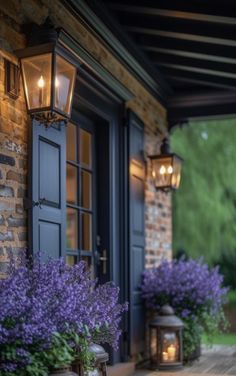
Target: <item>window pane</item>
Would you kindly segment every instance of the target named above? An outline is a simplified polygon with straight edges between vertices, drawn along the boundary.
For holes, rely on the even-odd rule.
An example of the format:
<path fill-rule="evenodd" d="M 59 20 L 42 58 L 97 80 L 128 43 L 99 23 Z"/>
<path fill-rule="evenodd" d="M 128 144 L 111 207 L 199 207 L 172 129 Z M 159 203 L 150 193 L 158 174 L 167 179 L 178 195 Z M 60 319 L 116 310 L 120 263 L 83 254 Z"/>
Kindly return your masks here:
<path fill-rule="evenodd" d="M 82 250 L 91 251 L 92 251 L 92 215 L 88 213 L 81 213 L 81 246 Z"/>
<path fill-rule="evenodd" d="M 67 257 L 66 255 L 66 261 L 67 265 L 71 266 L 75 266 L 73 265 L 77 264 L 78 260 L 77 261 L 77 256 L 68 255 Z"/>
<path fill-rule="evenodd" d="M 76 250 L 78 247 L 78 235 L 77 237 L 78 231 L 78 215 L 77 210 L 70 208 L 68 208 L 67 211 L 67 229 L 66 236 L 67 248 Z"/>
<path fill-rule="evenodd" d="M 77 160 L 76 155 L 76 126 L 73 124 L 69 123 L 66 129 L 67 145 L 67 160 L 75 161 Z"/>
<path fill-rule="evenodd" d="M 86 131 L 85 131 L 82 129 L 80 129 L 80 163 L 82 163 L 90 167 L 91 167 L 92 159 L 92 141 L 91 134 Z"/>
<path fill-rule="evenodd" d="M 67 199 L 67 203 L 74 204 L 78 203 L 77 202 L 77 167 L 75 167 L 67 163 L 67 168 L 66 185 Z"/>
<path fill-rule="evenodd" d="M 89 172 L 82 170 L 81 173 L 81 206 L 87 209 L 91 209 L 92 205 L 91 193 L 92 183 L 92 176 Z"/>

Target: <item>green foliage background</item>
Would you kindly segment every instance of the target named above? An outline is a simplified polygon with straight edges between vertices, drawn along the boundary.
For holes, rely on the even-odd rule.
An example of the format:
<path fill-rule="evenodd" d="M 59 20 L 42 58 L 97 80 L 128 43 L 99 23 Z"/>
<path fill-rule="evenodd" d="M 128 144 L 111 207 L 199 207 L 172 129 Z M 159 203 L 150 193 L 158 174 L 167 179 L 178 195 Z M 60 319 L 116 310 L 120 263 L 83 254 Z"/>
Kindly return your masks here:
<path fill-rule="evenodd" d="M 173 194 L 173 243 L 174 253 L 181 249 L 191 256 L 197 259 L 201 254 L 210 265 L 219 263 L 228 283 L 236 286 L 236 276 L 234 276 L 236 268 L 236 119 L 194 122 L 182 128 L 176 128 L 171 137 L 172 150 L 184 158 L 182 178 L 180 189 Z"/>

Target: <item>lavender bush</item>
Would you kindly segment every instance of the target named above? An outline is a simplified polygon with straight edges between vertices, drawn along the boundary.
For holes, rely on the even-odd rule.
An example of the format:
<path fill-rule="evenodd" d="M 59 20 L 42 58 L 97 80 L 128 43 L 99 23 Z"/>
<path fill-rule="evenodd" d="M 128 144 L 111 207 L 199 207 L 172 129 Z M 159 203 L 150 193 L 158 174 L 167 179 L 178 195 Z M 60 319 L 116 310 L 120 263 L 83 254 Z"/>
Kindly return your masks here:
<path fill-rule="evenodd" d="M 222 324 L 226 324 L 223 311 L 223 305 L 226 301 L 227 289 L 223 287 L 223 277 L 220 275 L 217 267 L 211 269 L 201 259 L 197 261 L 191 259 L 189 260 L 181 259 L 170 262 L 163 261 L 158 268 L 147 270 L 143 273 L 143 280 L 141 288 L 143 298 L 144 298 L 147 308 L 158 311 L 161 306 L 168 303 L 174 308 L 176 314 L 183 319 L 185 324 L 184 335 L 184 353 L 186 360 L 199 343 L 202 330 L 210 337 L 214 335 L 219 329 Z"/>
<path fill-rule="evenodd" d="M 127 309 L 127 305 L 118 305 L 119 289 L 111 283 L 100 285 L 90 279 L 90 274 L 85 269 L 85 263 L 81 262 L 74 266 L 67 266 L 64 259 L 56 260 L 50 260 L 46 263 L 41 262 L 38 256 L 29 266 L 26 260 L 19 265 L 11 264 L 8 278 L 0 281 L 0 374 L 9 376 L 18 375 L 47 375 L 48 367 L 46 363 L 53 355 L 50 351 L 57 346 L 58 350 L 63 347 L 64 354 L 60 354 L 62 362 L 73 358 L 73 352 L 69 351 L 81 343 L 86 347 L 89 342 L 94 341 L 101 343 L 108 343 L 116 349 L 118 345 L 120 333 L 119 325 L 123 311 Z"/>

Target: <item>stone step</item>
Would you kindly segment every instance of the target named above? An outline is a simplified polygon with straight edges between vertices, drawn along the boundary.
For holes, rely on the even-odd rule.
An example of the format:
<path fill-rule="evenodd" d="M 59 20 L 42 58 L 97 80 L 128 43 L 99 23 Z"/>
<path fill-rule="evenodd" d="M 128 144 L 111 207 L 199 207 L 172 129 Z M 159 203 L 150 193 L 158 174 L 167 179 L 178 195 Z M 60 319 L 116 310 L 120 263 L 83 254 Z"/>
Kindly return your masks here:
<path fill-rule="evenodd" d="M 131 376 L 134 374 L 135 370 L 135 363 L 133 362 L 126 362 L 122 363 L 118 363 L 113 366 L 108 366 L 108 376 Z"/>

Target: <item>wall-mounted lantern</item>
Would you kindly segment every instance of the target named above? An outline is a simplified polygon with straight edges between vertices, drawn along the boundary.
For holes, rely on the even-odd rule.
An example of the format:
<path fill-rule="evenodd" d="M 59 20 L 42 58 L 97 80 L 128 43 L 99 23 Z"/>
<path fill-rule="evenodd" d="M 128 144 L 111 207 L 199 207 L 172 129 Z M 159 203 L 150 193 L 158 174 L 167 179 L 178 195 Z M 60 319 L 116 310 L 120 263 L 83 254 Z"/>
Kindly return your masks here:
<path fill-rule="evenodd" d="M 151 160 L 152 164 L 152 176 L 156 189 L 160 189 L 165 191 L 169 191 L 170 189 L 175 190 L 179 188 L 181 176 L 181 170 L 183 159 L 176 154 L 171 152 L 170 149 L 169 142 L 167 138 L 165 138 L 162 143 L 161 148 L 161 153 L 157 155 L 149 156 Z"/>
<path fill-rule="evenodd" d="M 47 126 L 56 121 L 67 121 L 71 115 L 71 108 L 78 63 L 73 56 L 59 41 L 59 31 L 55 29 L 48 19 L 42 26 L 36 26 L 32 32 L 32 36 L 29 41 L 29 47 L 15 52 L 20 59 L 20 63 L 27 108 L 28 113 L 34 118 Z"/>
<path fill-rule="evenodd" d="M 154 320 L 150 322 L 149 327 L 150 352 L 151 368 L 153 369 L 168 370 L 172 369 L 181 368 L 183 364 L 182 337 L 183 322 L 176 316 L 174 314 L 174 310 L 168 305 L 164 305 L 161 309 L 159 314 Z"/>

